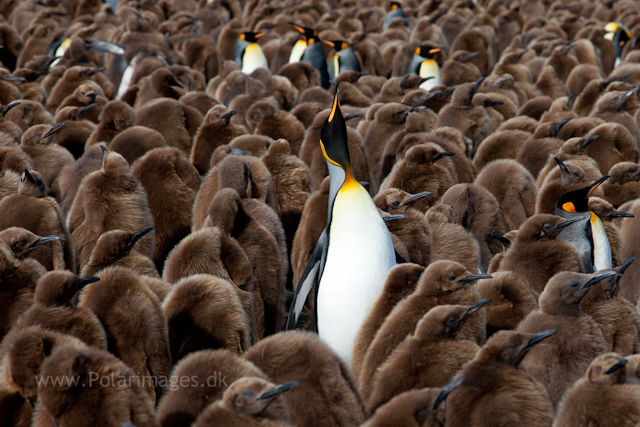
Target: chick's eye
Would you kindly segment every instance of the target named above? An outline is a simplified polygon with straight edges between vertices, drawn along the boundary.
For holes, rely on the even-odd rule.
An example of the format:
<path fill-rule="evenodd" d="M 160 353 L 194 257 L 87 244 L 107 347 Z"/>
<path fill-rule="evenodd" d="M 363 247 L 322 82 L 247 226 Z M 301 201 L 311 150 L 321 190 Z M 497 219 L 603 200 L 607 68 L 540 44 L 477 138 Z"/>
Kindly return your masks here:
<path fill-rule="evenodd" d="M 516 345 L 514 345 L 508 348 L 508 349 L 510 353 L 514 353 L 516 350 L 518 346 Z"/>
<path fill-rule="evenodd" d="M 241 399 L 237 399 L 235 403 L 236 403 L 236 406 L 242 406 L 243 402 Z"/>
<path fill-rule="evenodd" d="M 393 201 L 391 204 L 392 207 L 398 207 L 400 204 L 400 202 L 398 201 Z"/>
<path fill-rule="evenodd" d="M 451 326 L 455 326 L 457 321 L 457 318 L 449 318 L 447 322 L 448 325 Z"/>
<path fill-rule="evenodd" d="M 450 275 L 446 278 L 450 281 L 456 280 L 454 279 L 456 278 L 455 275 Z"/>

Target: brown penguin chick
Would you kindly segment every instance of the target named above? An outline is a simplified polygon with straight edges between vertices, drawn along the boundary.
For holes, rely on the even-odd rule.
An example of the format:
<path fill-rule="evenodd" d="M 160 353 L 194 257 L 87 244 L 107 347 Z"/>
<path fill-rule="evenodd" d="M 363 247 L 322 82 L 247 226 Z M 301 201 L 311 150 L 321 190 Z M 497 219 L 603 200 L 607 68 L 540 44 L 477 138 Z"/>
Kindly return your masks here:
<path fill-rule="evenodd" d="M 56 133 L 66 125 L 62 124 L 58 124 L 53 126 L 45 125 L 38 125 L 30 127 L 22 136 L 20 148 L 32 159 L 34 169 L 35 169 L 42 175 L 51 196 L 59 200 L 60 196 L 60 190 L 58 179 L 63 168 L 73 163 L 75 159 L 71 153 L 65 148 L 56 143 Z"/>
<path fill-rule="evenodd" d="M 0 200 L 6 197 L 17 193 L 19 188 L 20 182 L 20 175 L 12 170 L 8 170 L 4 171 L 0 170 Z"/>
<path fill-rule="evenodd" d="M 169 376 L 172 365 L 168 336 L 167 320 L 161 302 L 134 271 L 123 267 L 109 267 L 97 273 L 100 280 L 85 288 L 81 295 L 80 306 L 92 310 L 104 326 L 107 337 L 109 351 L 133 369 L 141 379 L 157 378 L 165 378 Z M 143 387 L 149 394 L 153 403 L 157 400 L 166 387 L 151 381 L 145 382 Z"/>
<path fill-rule="evenodd" d="M 275 211 L 281 220 L 285 233 L 288 253 L 291 253 L 294 237 L 299 225 L 305 205 L 311 193 L 311 175 L 308 166 L 296 156 L 291 153 L 290 144 L 286 141 L 281 139 L 275 141 L 270 145 L 267 154 L 260 158 L 271 174 L 273 180 L 274 190 Z"/>
<path fill-rule="evenodd" d="M 283 110 L 277 110 L 275 106 L 270 102 L 263 101 L 254 103 L 246 112 L 246 120 L 254 134 L 268 136 L 275 140 L 282 138 L 289 140 L 291 150 L 294 155 L 298 154 L 305 136 L 305 126 L 292 114 Z"/>
<path fill-rule="evenodd" d="M 481 79 L 473 83 L 466 83 L 459 86 L 453 91 L 451 102 L 447 105 L 439 112 L 438 117 L 437 127 L 448 126 L 456 128 L 473 141 L 473 145 L 472 154 L 476 152 L 477 148 L 484 139 L 488 136 L 491 124 L 489 116 L 483 107 L 472 104 L 472 100 L 479 86 L 484 79 Z"/>
<path fill-rule="evenodd" d="M 34 416 L 34 426 L 41 427 L 51 425 L 52 418 L 55 425 L 80 426 L 87 422 L 93 425 L 104 425 L 104 419 L 111 419 L 131 423 L 139 427 L 154 427 L 158 425 L 153 409 L 154 404 L 135 377 L 135 372 L 113 355 L 102 350 L 90 348 L 81 350 L 66 345 L 56 348 L 41 366 L 41 375 L 46 378 L 58 378 L 62 381 L 55 384 L 42 382 L 38 387 L 39 400 Z M 96 377 L 104 380 L 96 384 Z"/>
<path fill-rule="evenodd" d="M 550 156 L 545 165 L 540 171 L 536 180 L 539 188 L 541 187 L 549 173 L 554 170 L 556 175 L 560 174 L 562 168 L 556 169 L 559 165 L 555 158 L 573 165 L 579 166 L 586 174 L 587 180 L 594 181 L 602 176 L 597 162 L 592 158 L 584 154 L 584 150 L 591 144 L 599 138 L 599 135 L 594 135 L 590 137 L 573 137 L 565 141 L 560 148 L 556 156 Z"/>
<path fill-rule="evenodd" d="M 611 177 L 601 185 L 604 194 L 604 198 L 616 208 L 627 202 L 640 197 L 640 167 L 637 163 L 631 162 L 620 162 L 611 168 L 608 173 Z"/>
<path fill-rule="evenodd" d="M 175 383 L 158 405 L 157 414 L 160 425 L 164 427 L 177 427 L 187 425 L 191 425 L 204 410 L 208 406 L 221 398 L 226 389 L 238 379 L 246 377 L 256 377 L 266 380 L 270 379 L 252 363 L 239 357 L 234 353 L 228 350 L 204 350 L 190 354 L 176 363 L 171 375 L 172 378 L 189 377 L 194 383 L 185 384 Z"/>
<path fill-rule="evenodd" d="M 131 166 L 137 160 L 142 157 L 148 152 L 157 148 L 165 148 L 168 146 L 163 137 L 158 131 L 142 126 L 131 126 L 116 135 L 107 146 L 109 150 L 121 154 Z"/>
<path fill-rule="evenodd" d="M 639 154 L 632 134 L 622 125 L 615 123 L 607 123 L 598 126 L 591 130 L 587 136 L 588 137 L 599 135 L 598 139 L 595 143 L 591 144 L 584 150 L 584 154 L 593 158 L 598 164 L 602 173 L 607 174 L 612 167 L 621 162 L 632 162 L 637 163 L 639 159 Z"/>
<path fill-rule="evenodd" d="M 432 143 L 426 143 L 411 147 L 405 154 L 404 158 L 394 166 L 391 172 L 380 185 L 380 192 L 390 188 L 397 188 L 413 194 L 428 190 L 432 194 L 413 204 L 416 209 L 423 211 L 437 202 L 451 186 L 455 184 L 449 165 L 443 165 L 439 160 L 454 154 L 443 150 L 437 145 Z"/>
<path fill-rule="evenodd" d="M 519 322 L 525 318 L 529 313 L 537 308 L 537 294 L 529 288 L 525 280 L 510 271 L 499 271 L 492 274 L 493 278 L 489 279 L 485 279 L 478 282 L 476 289 L 482 298 L 488 298 L 492 299 L 492 303 L 485 308 L 486 312 L 486 322 L 487 336 L 491 336 L 500 330 L 510 330 L 515 329 Z"/>
<path fill-rule="evenodd" d="M 625 211 L 633 215 L 635 218 L 628 218 L 623 221 L 620 229 L 622 240 L 619 254 L 619 258 L 624 260 L 640 255 L 636 238 L 640 223 L 640 201 L 634 200 L 620 207 Z M 640 285 L 637 280 L 640 263 L 633 263 L 627 270 L 620 280 L 619 289 L 619 295 L 629 301 L 636 307 L 640 297 Z"/>
<path fill-rule="evenodd" d="M 428 265 L 430 258 L 431 232 L 427 221 L 424 217 L 423 213 L 410 207 L 417 201 L 424 197 L 428 196 L 430 192 L 423 192 L 413 195 L 399 189 L 391 188 L 381 192 L 374 198 L 374 202 L 379 209 L 390 214 L 398 214 L 406 216 L 406 220 L 396 221 L 385 221 L 390 232 L 402 241 L 406 247 L 410 250 L 410 256 L 406 261 L 418 264 L 424 266 Z"/>
<path fill-rule="evenodd" d="M 388 315 L 399 302 L 413 293 L 417 285 L 420 276 L 424 270 L 423 266 L 417 264 L 407 263 L 395 265 L 388 273 L 384 283 L 382 292 L 375 302 L 364 321 L 356 337 L 352 354 L 351 368 L 357 381 L 358 380 L 363 360 L 367 351 L 377 332 Z"/>
<path fill-rule="evenodd" d="M 627 110 L 626 104 L 631 100 L 635 100 L 635 95 L 636 89 L 624 92 L 620 91 L 611 91 L 606 93 L 598 100 L 589 116 L 599 118 L 608 123 L 616 123 L 625 127 L 630 133 L 636 143 L 640 138 L 640 130 L 633 117 Z"/>
<path fill-rule="evenodd" d="M 558 138 L 558 133 L 566 123 L 572 119 L 566 119 L 561 122 L 549 122 L 540 124 L 534 133 L 525 141 L 517 155 L 516 160 L 528 169 L 531 173 L 536 178 L 545 165 L 550 156 L 557 154 L 564 141 Z"/>
<path fill-rule="evenodd" d="M 610 247 L 613 267 L 621 264 L 619 257 L 621 242 L 621 235 L 619 227 L 621 227 L 613 221 L 620 221 L 626 218 L 633 218 L 633 215 L 622 211 L 618 211 L 609 203 L 599 197 L 590 197 L 588 201 L 588 208 L 598 216 L 603 223 Z"/>
<path fill-rule="evenodd" d="M 552 49 L 550 56 L 545 60 L 545 66 L 549 66 L 553 67 L 558 78 L 563 82 L 567 82 L 570 72 L 579 65 L 578 59 L 569 53 L 573 47 L 570 43 L 569 45 L 559 45 Z"/>
<path fill-rule="evenodd" d="M 167 68 L 158 68 L 150 76 L 146 77 L 139 82 L 140 89 L 137 94 L 135 102 L 133 106 L 135 110 L 155 99 L 167 97 L 166 98 L 178 99 L 186 93 L 184 86 L 176 78 L 175 74 Z"/>
<path fill-rule="evenodd" d="M 557 407 L 565 391 L 581 377 L 593 359 L 600 354 L 606 351 L 606 344 L 597 323 L 580 309 L 580 302 L 590 289 L 601 280 L 616 273 L 611 271 L 593 275 L 564 271 L 555 275 L 550 279 L 540 296 L 539 309 L 531 312 L 517 327 L 517 332 L 528 333 L 536 333 L 553 327 L 560 332 L 554 337 L 546 341 L 544 345 L 532 349 L 522 361 L 522 365 L 532 377 L 544 385 L 548 392 L 553 408 Z"/>
<path fill-rule="evenodd" d="M 505 130 L 499 130 L 493 134 L 488 136 L 477 149 L 476 153 L 473 157 L 473 165 L 476 170 L 482 170 L 483 167 L 492 161 L 503 159 L 516 159 L 520 150 L 531 136 L 530 132 L 524 130 L 514 129 L 507 129 Z"/>
<path fill-rule="evenodd" d="M 640 346 L 639 336 L 640 326 L 640 317 L 631 303 L 622 297 L 618 297 L 620 280 L 624 272 L 636 258 L 631 258 L 623 263 L 617 270 L 615 275 L 606 278 L 596 284 L 593 288 L 583 299 L 580 304 L 580 308 L 596 322 L 600 328 L 607 346 L 607 350 L 618 353 L 624 356 L 637 353 Z"/>
<path fill-rule="evenodd" d="M 554 425 L 559 426 L 576 427 L 585 426 L 595 423 L 600 426 L 636 426 L 640 421 L 640 392 L 636 385 L 626 383 L 628 374 L 626 369 L 627 359 L 615 353 L 606 353 L 595 358 L 587 370 L 585 375 L 568 391 L 560 405 Z"/>
<path fill-rule="evenodd" d="M 141 126 L 145 126 L 156 130 L 161 133 L 169 146 L 175 147 L 180 149 L 189 157 L 192 146 L 192 139 L 195 135 L 203 120 L 202 114 L 194 108 L 183 104 L 179 101 L 168 98 L 158 98 L 142 106 L 136 110 L 137 116 L 136 125 Z"/>
<path fill-rule="evenodd" d="M 103 162 L 103 156 L 102 145 L 95 145 L 86 150 L 78 160 L 74 164 L 67 167 L 62 170 L 59 180 L 61 201 L 60 206 L 66 219 L 70 210 L 82 180 L 86 176 L 92 172 L 100 169 Z"/>
<path fill-rule="evenodd" d="M 97 126 L 93 123 L 83 118 L 85 114 L 98 104 L 94 103 L 86 107 L 66 107 L 56 114 L 55 120 L 56 124 L 64 124 L 65 126 L 56 132 L 55 138 L 55 142 L 59 145 L 65 148 L 73 155 L 74 159 L 80 158 L 84 152 L 86 141 L 91 135 Z"/>
<path fill-rule="evenodd" d="M 175 284 L 163 304 L 163 308 L 166 315 L 172 360 L 178 361 L 190 353 L 201 350 L 223 348 L 241 354 L 248 349 L 251 343 L 251 336 L 250 325 L 234 286 L 226 280 L 206 274 L 196 274 L 183 279 Z"/>
<path fill-rule="evenodd" d="M 284 319 L 284 297 L 283 293 L 285 283 L 282 279 L 280 256 L 280 251 L 275 237 L 246 211 L 238 193 L 230 188 L 224 188 L 218 192 L 211 203 L 209 210 L 209 218 L 211 226 L 218 227 L 225 233 L 235 239 L 243 249 L 253 269 L 253 274 L 256 297 L 260 297 L 264 302 L 264 316 L 265 334 L 269 335 L 278 332 L 282 327 Z"/>
<path fill-rule="evenodd" d="M 541 213 L 551 214 L 555 213 L 555 206 L 557 202 L 563 194 L 585 187 L 591 181 L 587 176 L 585 171 L 579 166 L 569 161 L 565 163 L 557 157 L 553 157 L 559 168 L 548 173 L 541 186 L 538 193 L 536 203 L 536 214 L 543 214 Z M 598 194 L 594 194 L 594 196 L 602 195 L 601 189 Z"/>
<path fill-rule="evenodd" d="M 312 182 L 312 187 L 314 191 L 318 191 L 322 184 L 323 180 L 328 174 L 328 167 L 325 159 L 322 153 L 320 143 L 320 136 L 322 124 L 326 121 L 331 111 L 327 108 L 316 115 L 313 122 L 306 132 L 304 141 L 297 156 L 310 167 Z M 348 145 L 354 177 L 359 181 L 363 181 L 372 182 L 365 148 L 362 135 L 356 130 L 347 125 L 347 139 Z"/>
<path fill-rule="evenodd" d="M 6 197 L 0 201 L 0 210 L 3 214 L 0 219 L 0 230 L 12 227 L 22 227 L 39 236 L 58 236 L 61 240 L 53 241 L 48 245 L 39 247 L 32 252 L 32 257 L 39 262 L 48 270 L 58 270 L 67 269 L 74 271 L 76 267 L 73 246 L 73 242 L 64 220 L 58 203 L 51 197 L 47 197 L 46 185 L 41 175 L 34 171 L 25 170 L 17 194 Z"/>
<path fill-rule="evenodd" d="M 283 383 L 287 381 L 297 381 L 299 386 L 284 394 L 290 413 L 291 424 L 295 425 L 316 426 L 359 426 L 365 421 L 366 414 L 354 380 L 349 369 L 339 357 L 314 333 L 299 331 L 287 331 L 268 337 L 255 344 L 243 357 L 257 366 L 275 383 Z M 309 407 L 310 401 L 316 402 Z"/>
<path fill-rule="evenodd" d="M 56 110 L 56 114 L 64 108 L 68 106 L 81 107 L 85 107 L 96 102 L 97 105 L 85 114 L 86 119 L 94 123 L 99 123 L 99 117 L 104 107 L 109 101 L 95 84 L 83 84 L 78 86 L 73 93 L 67 96 Z"/>
<path fill-rule="evenodd" d="M 96 128 L 87 141 L 85 149 L 101 142 L 109 143 L 122 131 L 135 125 L 136 123 L 136 112 L 131 106 L 124 102 L 119 100 L 112 100 L 104 106 L 100 113 L 99 120 Z"/>
<path fill-rule="evenodd" d="M 53 125 L 54 123 L 53 116 L 38 102 L 26 100 L 20 100 L 16 106 L 5 112 L 4 117 L 4 121 L 10 121 L 14 123 L 24 132 L 31 126 L 39 124 Z"/>
<path fill-rule="evenodd" d="M 501 251 L 501 246 L 490 234 L 495 233 L 505 234 L 507 230 L 503 215 L 498 201 L 488 189 L 476 184 L 458 184 L 449 188 L 442 198 L 441 203 L 453 206 L 452 211 L 452 220 L 461 225 L 473 234 L 480 246 L 481 271 L 487 271 L 491 257 Z"/>
<path fill-rule="evenodd" d="M 281 394 L 297 386 L 296 382 L 292 381 L 277 385 L 261 378 L 251 377 L 245 377 L 237 380 L 229 386 L 220 399 L 207 407 L 192 425 L 196 427 L 204 427 L 216 424 L 228 426 L 257 426 L 280 427 L 292 427 L 289 418 L 289 412 L 286 402 Z"/>
<path fill-rule="evenodd" d="M 78 294 L 85 286 L 99 279 L 92 276 L 81 278 L 67 271 L 54 271 L 42 275 L 36 285 L 33 305 L 20 318 L 16 324 L 16 330 L 39 324 L 43 328 L 76 337 L 88 345 L 101 349 L 107 349 L 107 338 L 103 327 L 98 318 L 91 310 L 77 306 Z"/>
<path fill-rule="evenodd" d="M 453 381 L 441 388 L 427 388 L 416 390 L 411 390 L 397 395 L 384 405 L 380 406 L 366 423 L 361 426 L 365 427 L 391 427 L 395 426 L 416 427 L 444 427 L 445 423 L 445 405 L 443 404 L 450 393 L 467 379 L 463 377 Z"/>
<path fill-rule="evenodd" d="M 468 426 L 472 427 L 526 424 L 532 426 L 550 426 L 553 420 L 552 406 L 546 389 L 524 369 L 521 362 L 526 355 L 559 331 L 552 329 L 537 334 L 512 331 L 501 331 L 494 334 L 478 352 L 473 360 L 461 369 L 456 377 L 468 379 L 452 392 L 447 400 L 446 410 L 447 426 Z M 513 411 L 515 404 L 520 410 Z"/>
<path fill-rule="evenodd" d="M 588 84 L 594 80 L 602 80 L 603 76 L 599 67 L 593 64 L 581 63 L 571 70 L 566 80 L 566 86 L 570 94 L 577 94 L 578 99 L 580 97 Z M 580 114 L 581 116 L 588 115 L 588 111 L 587 114 Z M 574 112 L 575 110 L 575 103 L 574 105 Z"/>
<path fill-rule="evenodd" d="M 101 89 L 109 99 L 113 91 L 113 86 L 101 73 L 105 68 L 96 68 L 81 66 L 74 66 L 66 69 L 62 76 L 55 84 L 51 90 L 48 100 L 47 107 L 49 112 L 54 113 L 68 95 L 73 93 L 75 89 L 83 84 L 93 85 L 97 89 Z M 105 81 L 111 86 L 107 88 L 102 86 Z"/>
<path fill-rule="evenodd" d="M 439 260 L 449 260 L 458 262 L 465 266 L 470 272 L 479 272 L 480 254 L 479 244 L 470 232 L 460 225 L 454 222 L 452 218 L 452 207 L 448 205 L 439 204 L 433 206 L 425 213 L 425 217 L 429 223 L 431 230 L 431 251 L 430 256 L 431 262 Z"/>
<path fill-rule="evenodd" d="M 10 227 L 0 232 L 0 240 L 4 241 L 11 249 L 13 253 L 18 260 L 23 260 L 29 257 L 34 250 L 41 245 L 54 241 L 60 240 L 60 236 L 49 236 L 41 237 L 21 227 Z"/>
<path fill-rule="evenodd" d="M 102 168 L 87 175 L 81 182 L 69 213 L 69 228 L 73 238 L 78 258 L 78 267 L 82 268 L 87 263 L 98 239 L 103 232 L 115 229 L 133 232 L 154 226 L 154 222 L 145 191 L 142 185 L 130 172 L 128 163 L 119 153 L 104 151 Z M 155 238 L 153 232 L 144 236 L 138 244 L 138 248 L 141 253 L 153 259 L 154 254 Z"/>
<path fill-rule="evenodd" d="M 33 303 L 37 280 L 47 272 L 37 261 L 32 259 L 18 260 L 6 243 L 0 241 L 0 277 L 2 301 L 2 309 L 0 316 L 0 337 L 4 337 L 14 325 L 20 316 L 31 307 Z"/>
<path fill-rule="evenodd" d="M 479 348 L 475 342 L 465 339 L 456 339 L 457 334 L 461 331 L 466 321 L 472 314 L 492 300 L 487 298 L 469 306 L 451 305 L 441 305 L 429 310 L 418 323 L 414 333 L 400 343 L 386 361 L 380 366 L 375 375 L 367 405 L 368 411 L 372 412 L 398 394 L 413 389 L 445 386 L 454 376 L 464 364 L 473 359 Z"/>
<path fill-rule="evenodd" d="M 402 341 L 415 330 L 417 324 L 427 311 L 436 306 L 450 304 L 471 304 L 480 300 L 479 293 L 467 283 L 483 278 L 492 277 L 487 275 L 475 275 L 468 272 L 464 266 L 456 262 L 450 261 L 437 261 L 429 265 L 420 277 L 416 290 L 408 297 L 398 303 L 384 321 L 377 332 L 365 355 L 359 377 L 360 389 L 367 402 L 374 391 L 372 387 L 377 371 Z M 482 345 L 486 339 L 485 324 L 485 315 L 483 310 L 471 320 L 461 335 L 460 339 L 468 339 Z"/>
<path fill-rule="evenodd" d="M 547 96 L 537 96 L 537 97 L 530 99 L 522 105 L 518 111 L 518 116 L 527 116 L 532 118 L 536 120 L 540 120 L 542 116 L 545 112 L 549 110 L 553 102 L 553 99 Z"/>
<path fill-rule="evenodd" d="M 518 229 L 524 221 L 535 213 L 535 203 L 538 190 L 534 179 L 530 172 L 515 160 L 507 159 L 493 161 L 485 165 L 475 180 L 475 184 L 482 186 L 491 192 L 498 202 L 502 211 L 505 223 L 508 230 Z"/>
<path fill-rule="evenodd" d="M 477 66 L 470 61 L 474 57 L 478 56 L 481 52 L 470 52 L 463 50 L 452 52 L 451 56 L 445 61 L 440 72 L 442 78 L 442 82 L 444 86 L 450 87 L 476 81 L 482 76 Z"/>
<path fill-rule="evenodd" d="M 547 281 L 557 273 L 564 271 L 580 273 L 584 270 L 577 252 L 573 246 L 566 241 L 556 238 L 562 229 L 573 224 L 575 220 L 565 220 L 564 218 L 549 214 L 536 214 L 523 223 L 519 229 L 513 242 L 502 259 L 499 271 L 510 271 L 526 280 L 527 284 L 536 292 L 541 293 L 545 288 Z"/>
<path fill-rule="evenodd" d="M 544 65 L 538 76 L 534 86 L 540 93 L 553 99 L 568 95 L 566 87 L 563 82 L 558 76 L 554 68 L 550 65 Z"/>
<path fill-rule="evenodd" d="M 82 275 L 87 276 L 94 275 L 98 272 L 110 266 L 119 266 L 128 268 L 143 276 L 147 276 L 160 278 L 158 271 L 152 260 L 138 251 L 134 246 L 141 238 L 153 229 L 147 228 L 134 233 L 128 232 L 121 230 L 114 230 L 108 231 L 102 234 L 97 241 L 88 263 L 82 268 Z"/>
<path fill-rule="evenodd" d="M 166 147 L 152 150 L 139 159 L 131 168 L 131 173 L 143 186 L 146 192 L 155 227 L 155 249 L 154 260 L 158 270 L 162 270 L 162 266 L 170 250 L 180 241 L 190 233 L 192 222 L 192 207 L 198 189 L 200 185 L 200 178 L 196 169 L 179 149 L 171 147 Z M 167 206 L 169 200 L 173 203 L 173 207 Z"/>
<path fill-rule="evenodd" d="M 238 112 L 230 111 L 223 105 L 216 105 L 209 110 L 205 116 L 201 126 L 194 138 L 193 145 L 190 156 L 190 161 L 203 176 L 210 168 L 211 157 L 215 149 L 219 146 L 228 144 L 236 137 L 246 134 L 245 129 L 237 125 L 230 122 L 231 117 Z"/>

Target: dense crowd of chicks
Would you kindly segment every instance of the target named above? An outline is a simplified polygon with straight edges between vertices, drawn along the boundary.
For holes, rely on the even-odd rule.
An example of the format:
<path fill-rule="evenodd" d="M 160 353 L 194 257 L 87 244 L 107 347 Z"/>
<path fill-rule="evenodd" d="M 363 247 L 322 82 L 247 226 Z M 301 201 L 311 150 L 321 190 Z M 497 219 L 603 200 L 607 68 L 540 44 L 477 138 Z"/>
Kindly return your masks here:
<path fill-rule="evenodd" d="M 99 0 L 0 0 L 0 425 L 49 427 L 152 426 L 640 426 L 640 262 L 632 262 L 640 253 L 640 105 L 636 91 L 640 82 L 640 5 L 631 0 L 439 0 L 415 1 L 121 0 L 110 5 Z M 283 331 L 289 303 L 327 221 L 329 178 L 319 136 L 336 92 L 338 82 L 353 172 L 369 191 L 386 222 L 401 262 L 388 273 L 383 289 L 359 331 L 349 366 L 308 328 L 309 316 L 302 316 L 298 331 Z M 558 237 L 570 222 L 554 213 L 564 194 L 587 188 L 584 210 L 600 218 L 610 244 L 612 269 L 588 272 L 576 246 Z"/>

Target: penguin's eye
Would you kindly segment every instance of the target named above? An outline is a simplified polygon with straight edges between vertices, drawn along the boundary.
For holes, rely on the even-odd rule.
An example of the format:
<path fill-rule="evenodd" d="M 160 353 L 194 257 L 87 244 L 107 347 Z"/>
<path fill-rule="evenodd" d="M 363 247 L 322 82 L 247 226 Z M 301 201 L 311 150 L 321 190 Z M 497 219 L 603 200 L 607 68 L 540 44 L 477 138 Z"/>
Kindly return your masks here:
<path fill-rule="evenodd" d="M 449 318 L 447 322 L 447 325 L 454 327 L 456 326 L 457 322 L 458 319 L 454 317 L 450 318 Z"/>
<path fill-rule="evenodd" d="M 512 346 L 508 348 L 508 349 L 510 353 L 514 353 L 517 349 L 518 346 L 516 345 L 512 345 Z"/>
<path fill-rule="evenodd" d="M 540 231 L 540 236 L 542 237 L 549 233 L 552 229 L 554 227 L 550 224 L 544 224 L 544 225 Z"/>
<path fill-rule="evenodd" d="M 450 275 L 446 278 L 450 281 L 451 281 L 455 280 L 456 276 L 454 275 Z"/>
<path fill-rule="evenodd" d="M 580 282 L 576 281 L 572 282 L 569 286 L 569 288 L 574 289 L 578 288 L 580 286 Z"/>
<path fill-rule="evenodd" d="M 243 400 L 241 399 L 236 399 L 236 403 L 235 401 L 236 406 L 242 406 L 243 404 Z"/>
<path fill-rule="evenodd" d="M 393 201 L 391 204 L 392 207 L 398 207 L 400 204 L 400 202 L 396 200 L 397 201 Z"/>

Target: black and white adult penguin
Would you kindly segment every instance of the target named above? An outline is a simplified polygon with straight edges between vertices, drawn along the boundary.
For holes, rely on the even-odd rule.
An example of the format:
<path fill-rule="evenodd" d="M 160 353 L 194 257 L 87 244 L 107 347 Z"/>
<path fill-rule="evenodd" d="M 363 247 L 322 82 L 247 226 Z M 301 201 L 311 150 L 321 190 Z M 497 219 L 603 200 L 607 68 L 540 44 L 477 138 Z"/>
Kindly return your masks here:
<path fill-rule="evenodd" d="M 240 34 L 236 42 L 234 56 L 234 61 L 240 66 L 242 73 L 248 75 L 258 68 L 269 68 L 267 60 L 261 48 L 257 43 L 258 39 L 266 34 L 265 32 L 245 32 Z"/>
<path fill-rule="evenodd" d="M 557 237 L 569 242 L 577 248 L 582 257 L 585 273 L 589 273 L 612 268 L 611 248 L 602 222 L 596 214 L 588 209 L 588 199 L 595 189 L 610 176 L 604 176 L 588 186 L 581 189 L 566 193 L 559 198 L 556 204 L 555 211 L 556 215 L 568 219 L 581 218 L 578 224 L 562 230 Z M 583 225 L 579 224 L 584 221 Z"/>
<path fill-rule="evenodd" d="M 327 66 L 326 59 L 321 41 L 316 30 L 307 27 L 303 27 L 293 23 L 290 23 L 296 31 L 302 34 L 302 38 L 296 42 L 291 52 L 289 63 L 301 62 L 307 62 L 320 72 L 321 87 L 327 90 L 330 86 L 330 81 Z"/>
<path fill-rule="evenodd" d="M 386 30 L 392 20 L 397 17 L 401 18 L 405 18 L 407 17 L 403 10 L 401 3 L 394 1 L 387 2 L 390 7 L 390 10 L 385 17 L 382 27 L 382 33 Z"/>
<path fill-rule="evenodd" d="M 330 81 L 335 81 L 335 78 L 341 73 L 345 71 L 353 71 L 360 72 L 361 69 L 359 61 L 350 43 L 344 40 L 323 40 L 322 42 L 334 48 L 335 52 L 330 60 L 328 64 L 328 70 Z"/>
<path fill-rule="evenodd" d="M 99 40 L 88 40 L 82 39 L 85 49 L 116 55 L 124 55 L 125 49 L 121 46 L 107 41 Z M 67 50 L 71 46 L 72 40 L 71 36 L 64 38 L 56 38 L 48 47 L 47 52 L 47 56 L 56 58 L 49 66 L 50 69 L 56 66 Z"/>
<path fill-rule="evenodd" d="M 287 329 L 294 329 L 305 302 L 312 289 L 315 288 L 314 327 L 319 336 L 349 365 L 356 335 L 370 309 L 382 290 L 387 273 L 396 263 L 396 256 L 390 234 L 380 213 L 366 189 L 354 178 L 348 149 L 346 124 L 339 105 L 339 90 L 337 86 L 331 112 L 321 129 L 320 145 L 329 169 L 330 185 L 328 205 L 327 226 L 321 235 L 297 287 L 289 314 Z"/>
<path fill-rule="evenodd" d="M 612 41 L 616 50 L 616 59 L 614 67 L 615 68 L 621 63 L 622 52 L 625 45 L 632 37 L 630 30 L 623 24 L 618 22 L 610 22 L 603 27 L 607 32 L 604 37 L 605 38 Z"/>
<path fill-rule="evenodd" d="M 426 79 L 419 87 L 424 90 L 429 91 L 433 88 L 442 84 L 441 81 L 440 70 L 439 66 L 434 58 L 435 54 L 441 51 L 441 48 L 434 47 L 429 45 L 422 45 L 416 48 L 414 55 L 408 69 L 408 74 L 416 74 Z"/>

